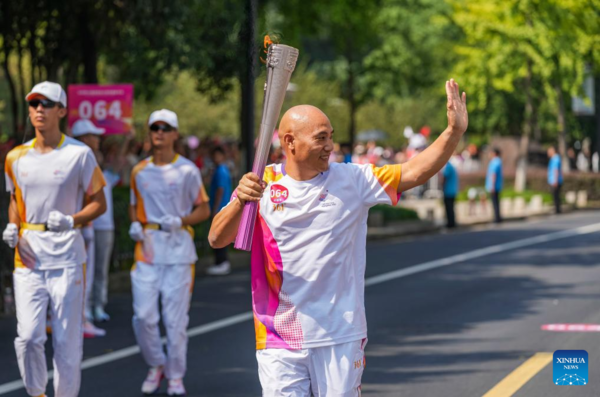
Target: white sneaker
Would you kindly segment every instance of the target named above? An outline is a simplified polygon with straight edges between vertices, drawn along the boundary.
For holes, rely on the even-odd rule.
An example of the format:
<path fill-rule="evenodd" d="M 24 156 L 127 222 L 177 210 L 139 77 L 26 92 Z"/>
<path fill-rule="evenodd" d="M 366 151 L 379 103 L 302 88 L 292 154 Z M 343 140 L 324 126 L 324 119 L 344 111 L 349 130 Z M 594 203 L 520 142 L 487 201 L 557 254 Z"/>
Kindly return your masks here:
<path fill-rule="evenodd" d="M 87 338 L 102 337 L 106 335 L 106 331 L 97 327 L 92 323 L 88 321 L 85 321 L 83 329 L 84 331 L 84 338 Z"/>
<path fill-rule="evenodd" d="M 184 396 L 186 395 L 186 391 L 183 384 L 182 379 L 171 379 L 168 383 L 168 388 L 167 392 L 168 396 Z"/>
<path fill-rule="evenodd" d="M 231 265 L 229 261 L 225 261 L 218 265 L 215 265 L 211 266 L 205 270 L 208 275 L 218 276 L 230 274 L 231 270 Z"/>
<path fill-rule="evenodd" d="M 143 383 L 141 391 L 145 394 L 154 394 L 159 390 L 161 381 L 164 377 L 164 372 L 163 367 L 152 367 L 148 372 L 147 377 Z"/>
<path fill-rule="evenodd" d="M 110 320 L 110 316 L 106 313 L 102 307 L 98 306 L 95 309 L 94 314 L 95 320 L 101 322 L 106 322 Z"/>

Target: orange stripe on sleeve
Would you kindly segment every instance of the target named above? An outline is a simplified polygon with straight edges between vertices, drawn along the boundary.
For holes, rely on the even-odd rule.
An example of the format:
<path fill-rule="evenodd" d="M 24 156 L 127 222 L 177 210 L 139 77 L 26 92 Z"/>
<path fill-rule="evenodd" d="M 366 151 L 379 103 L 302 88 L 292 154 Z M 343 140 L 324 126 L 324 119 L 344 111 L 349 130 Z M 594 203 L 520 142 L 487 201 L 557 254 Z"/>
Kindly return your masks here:
<path fill-rule="evenodd" d="M 374 175 L 380 184 L 391 199 L 392 205 L 396 205 L 398 201 L 399 196 L 398 191 L 398 187 L 401 180 L 401 167 L 400 163 L 395 165 L 386 165 L 382 167 L 376 167 L 372 165 L 372 168 Z"/>
<path fill-rule="evenodd" d="M 91 196 L 97 193 L 101 190 L 106 186 L 106 182 L 102 173 L 102 172 L 98 166 L 96 166 L 93 173 L 89 186 L 86 190 L 86 195 Z"/>
<path fill-rule="evenodd" d="M 143 198 L 137 188 L 137 183 L 136 178 L 139 173 L 150 163 L 147 159 L 143 160 L 139 163 L 133 168 L 130 180 L 131 188 L 133 191 L 136 198 L 136 216 L 137 220 L 143 224 L 147 222 L 147 217 L 145 211 Z"/>
<path fill-rule="evenodd" d="M 22 192 L 13 169 L 14 163 L 22 157 L 31 149 L 31 145 L 20 145 L 10 151 L 7 155 L 5 162 L 5 171 L 11 180 L 14 187 L 14 192 L 16 199 L 18 214 L 21 222 L 27 222 L 26 213 L 26 207 L 23 198 Z"/>
<path fill-rule="evenodd" d="M 278 173 L 274 168 L 274 166 L 267 166 L 265 169 L 264 175 L 263 176 L 263 180 L 265 183 L 276 182 L 283 178 L 283 173 Z"/>
<path fill-rule="evenodd" d="M 208 203 L 209 199 L 209 198 L 205 190 L 204 186 L 201 186 L 200 189 L 198 196 L 195 202 L 194 203 L 195 206 L 197 206 L 204 203 Z"/>

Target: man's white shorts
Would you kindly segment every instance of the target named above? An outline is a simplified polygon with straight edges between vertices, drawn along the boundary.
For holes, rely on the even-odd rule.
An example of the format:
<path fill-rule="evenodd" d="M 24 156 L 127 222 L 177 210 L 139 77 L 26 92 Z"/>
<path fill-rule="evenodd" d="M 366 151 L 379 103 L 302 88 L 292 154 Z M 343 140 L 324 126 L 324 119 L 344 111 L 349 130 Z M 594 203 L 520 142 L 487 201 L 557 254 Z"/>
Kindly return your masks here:
<path fill-rule="evenodd" d="M 306 397 L 312 394 L 316 397 L 355 397 L 361 395 L 361 379 L 366 362 L 364 352 L 367 339 L 329 346 L 298 350 L 276 349 L 268 349 L 258 350 L 256 354 L 259 368 L 259 375 L 264 397 Z"/>

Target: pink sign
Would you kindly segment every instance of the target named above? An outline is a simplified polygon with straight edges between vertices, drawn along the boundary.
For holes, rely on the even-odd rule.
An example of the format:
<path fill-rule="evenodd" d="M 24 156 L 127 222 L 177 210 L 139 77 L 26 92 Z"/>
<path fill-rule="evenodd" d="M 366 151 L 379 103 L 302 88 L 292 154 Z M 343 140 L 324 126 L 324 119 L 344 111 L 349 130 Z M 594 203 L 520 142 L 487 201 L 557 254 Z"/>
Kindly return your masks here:
<path fill-rule="evenodd" d="M 68 124 L 70 129 L 77 119 L 88 119 L 94 123 L 97 127 L 104 128 L 107 134 L 124 134 L 131 130 L 133 119 L 133 84 L 127 84 L 99 85 L 92 84 L 84 85 L 69 85 L 68 90 Z"/>

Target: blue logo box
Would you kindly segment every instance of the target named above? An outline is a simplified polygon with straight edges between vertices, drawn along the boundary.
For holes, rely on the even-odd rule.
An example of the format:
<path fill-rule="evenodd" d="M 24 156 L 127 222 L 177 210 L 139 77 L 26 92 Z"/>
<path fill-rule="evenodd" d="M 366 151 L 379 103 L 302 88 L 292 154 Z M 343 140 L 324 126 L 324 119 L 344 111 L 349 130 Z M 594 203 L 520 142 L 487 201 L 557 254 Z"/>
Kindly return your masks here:
<path fill-rule="evenodd" d="M 553 381 L 555 385 L 566 386 L 586 385 L 589 383 L 588 372 L 588 353 L 584 350 L 556 350 L 553 355 Z"/>

